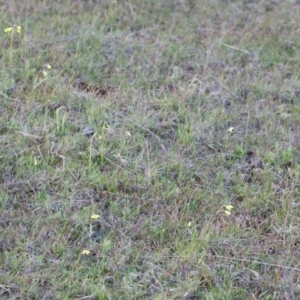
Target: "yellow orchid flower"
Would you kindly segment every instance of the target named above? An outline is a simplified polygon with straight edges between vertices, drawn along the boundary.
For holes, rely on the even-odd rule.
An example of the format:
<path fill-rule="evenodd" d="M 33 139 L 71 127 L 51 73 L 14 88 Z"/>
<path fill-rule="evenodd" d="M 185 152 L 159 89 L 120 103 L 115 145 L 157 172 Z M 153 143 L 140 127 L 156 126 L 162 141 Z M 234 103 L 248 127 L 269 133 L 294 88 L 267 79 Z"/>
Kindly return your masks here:
<path fill-rule="evenodd" d="M 231 205 L 224 205 L 224 207 L 225 207 L 227 211 L 231 211 L 233 208 L 233 206 Z"/>
<path fill-rule="evenodd" d="M 91 217 L 91 219 L 96 220 L 100 218 L 100 215 L 96 214 L 92 214 Z"/>
<path fill-rule="evenodd" d="M 4 29 L 4 32 L 8 33 L 9 32 L 10 32 L 14 29 L 12 27 L 8 27 Z"/>
<path fill-rule="evenodd" d="M 90 250 L 86 250 L 86 249 L 82 251 L 82 255 L 90 255 L 91 251 Z"/>

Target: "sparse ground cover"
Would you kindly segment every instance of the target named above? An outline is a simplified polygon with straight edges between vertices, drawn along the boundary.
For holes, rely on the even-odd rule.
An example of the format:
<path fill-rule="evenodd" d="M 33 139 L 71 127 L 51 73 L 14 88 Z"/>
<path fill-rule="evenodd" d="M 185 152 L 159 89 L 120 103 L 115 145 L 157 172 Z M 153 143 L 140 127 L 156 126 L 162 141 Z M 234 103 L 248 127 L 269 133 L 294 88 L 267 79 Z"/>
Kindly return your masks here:
<path fill-rule="evenodd" d="M 296 1 L 207 1 L 1 1 L 0 10 L 0 299 L 300 299 L 300 225 L 299 221 L 300 137 L 300 37 L 299 20 L 300 4 Z"/>

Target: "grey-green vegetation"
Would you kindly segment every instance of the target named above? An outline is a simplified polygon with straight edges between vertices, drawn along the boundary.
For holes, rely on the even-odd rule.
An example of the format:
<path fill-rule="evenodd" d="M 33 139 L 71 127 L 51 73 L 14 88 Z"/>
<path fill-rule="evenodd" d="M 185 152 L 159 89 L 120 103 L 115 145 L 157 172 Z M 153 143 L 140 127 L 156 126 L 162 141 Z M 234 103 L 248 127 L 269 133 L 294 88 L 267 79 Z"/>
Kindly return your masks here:
<path fill-rule="evenodd" d="M 300 199 L 300 134 L 300 60 L 299 1 L 204 0 L 98 1 L 2 0 L 0 6 L 0 299 L 300 299 Z"/>

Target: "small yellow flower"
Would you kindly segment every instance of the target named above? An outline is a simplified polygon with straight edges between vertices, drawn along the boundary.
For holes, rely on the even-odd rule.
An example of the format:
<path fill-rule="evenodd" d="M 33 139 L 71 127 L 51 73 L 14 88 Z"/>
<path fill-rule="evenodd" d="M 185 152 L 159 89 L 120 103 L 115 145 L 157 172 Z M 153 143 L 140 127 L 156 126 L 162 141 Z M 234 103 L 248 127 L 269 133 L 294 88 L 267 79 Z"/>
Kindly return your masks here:
<path fill-rule="evenodd" d="M 86 249 L 82 251 L 82 255 L 90 255 L 91 251 L 90 250 L 86 250 Z"/>
<path fill-rule="evenodd" d="M 46 67 L 48 70 L 52 69 L 52 66 L 49 64 L 47 64 Z"/>
<path fill-rule="evenodd" d="M 190 221 L 188 224 L 189 229 L 192 225 L 192 222 Z"/>
<path fill-rule="evenodd" d="M 228 216 L 232 215 L 231 214 L 231 210 L 233 209 L 233 206 L 231 205 L 224 205 L 224 206 L 226 210 L 224 210 L 224 213 Z"/>
<path fill-rule="evenodd" d="M 8 33 L 6 32 L 10 32 L 14 29 L 12 27 L 8 27 L 4 29 L 4 32 Z"/>
<path fill-rule="evenodd" d="M 227 133 L 228 132 L 232 133 L 234 131 L 234 127 L 229 127 L 231 128 L 227 129 Z"/>
<path fill-rule="evenodd" d="M 96 214 L 92 214 L 91 216 L 91 220 L 92 219 L 96 220 L 100 218 L 100 215 Z"/>
<path fill-rule="evenodd" d="M 42 71 L 43 76 L 46 77 L 47 77 L 48 73 L 46 71 Z"/>
<path fill-rule="evenodd" d="M 131 133 L 128 131 L 126 131 L 127 136 L 130 137 L 131 137 Z"/>
<path fill-rule="evenodd" d="M 19 35 L 21 33 L 22 27 L 20 26 L 15 26 L 11 27 L 8 27 L 4 29 L 4 32 L 9 33 L 7 32 L 12 32 L 16 31 Z"/>
<path fill-rule="evenodd" d="M 226 210 L 230 212 L 233 208 L 233 206 L 231 205 L 225 205 L 223 206 L 227 209 Z"/>

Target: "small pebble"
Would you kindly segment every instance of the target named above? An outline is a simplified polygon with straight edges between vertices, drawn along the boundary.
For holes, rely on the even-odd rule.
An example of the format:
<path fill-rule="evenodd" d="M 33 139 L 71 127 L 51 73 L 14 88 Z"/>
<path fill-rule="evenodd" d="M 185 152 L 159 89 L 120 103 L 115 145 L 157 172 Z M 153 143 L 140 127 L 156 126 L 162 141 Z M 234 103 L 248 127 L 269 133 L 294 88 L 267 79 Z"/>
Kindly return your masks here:
<path fill-rule="evenodd" d="M 90 137 L 93 136 L 95 132 L 93 127 L 89 127 L 91 126 L 87 127 L 83 130 L 83 135 L 88 136 L 86 137 Z"/>

